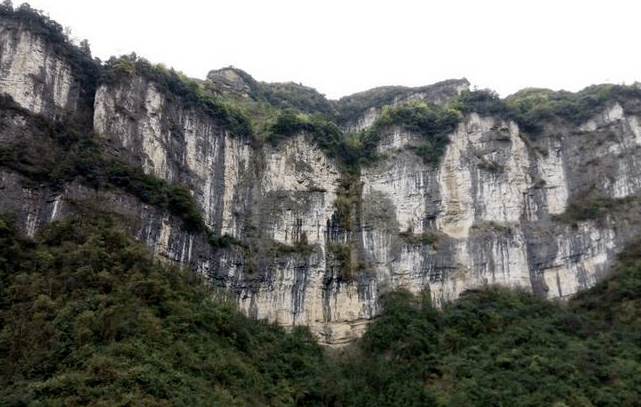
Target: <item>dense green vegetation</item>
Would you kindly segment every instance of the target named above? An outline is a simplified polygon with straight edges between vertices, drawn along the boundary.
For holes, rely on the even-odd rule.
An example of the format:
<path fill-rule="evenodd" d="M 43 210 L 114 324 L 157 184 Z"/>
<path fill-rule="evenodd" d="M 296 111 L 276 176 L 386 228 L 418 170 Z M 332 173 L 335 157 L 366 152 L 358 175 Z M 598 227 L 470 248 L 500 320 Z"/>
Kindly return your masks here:
<path fill-rule="evenodd" d="M 319 114 L 327 118 L 331 118 L 336 114 L 336 110 L 328 100 L 314 89 L 299 84 L 291 83 L 263 83 L 257 84 L 256 98 L 266 102 L 275 107 L 282 110 L 289 109 L 294 109 L 304 113 L 313 114 Z"/>
<path fill-rule="evenodd" d="M 226 98 L 234 98 L 240 96 L 240 99 L 249 99 L 254 102 L 267 104 L 278 110 L 292 109 L 309 114 L 320 114 L 326 117 L 333 117 L 336 113 L 334 105 L 315 89 L 294 82 L 274 83 L 258 82 L 248 73 L 240 69 L 230 66 L 220 70 L 227 72 L 231 71 L 239 79 L 239 83 L 243 83 L 242 89 L 229 89 L 224 84 L 225 80 L 219 78 L 220 71 L 211 72 L 208 76 L 209 81 L 204 84 L 204 90 L 213 94 L 222 95 Z"/>
<path fill-rule="evenodd" d="M 195 200 L 192 196 L 188 187 L 177 184 L 170 184 L 165 181 L 144 173 L 141 168 L 113 159 L 105 169 L 105 175 L 110 185 L 119 187 L 139 198 L 144 202 L 154 205 L 179 217 L 184 221 L 187 228 L 193 230 L 203 230 L 205 227 L 202 215 Z"/>
<path fill-rule="evenodd" d="M 564 91 L 553 91 L 545 89 L 525 89 L 505 99 L 500 99 L 496 93 L 487 90 L 464 92 L 453 104 L 464 113 L 474 112 L 484 115 L 491 115 L 516 122 L 521 130 L 531 138 L 537 138 L 543 131 L 543 123 L 558 120 L 565 121 L 573 125 L 582 124 L 618 101 L 628 113 L 641 113 L 641 89 L 637 87 L 605 84 L 590 86 L 579 92 L 575 93 Z"/>
<path fill-rule="evenodd" d="M 578 93 L 561 91 L 556 93 L 548 90 L 528 90 L 520 92 L 506 99 L 501 99 L 496 93 L 486 90 L 467 91 L 454 98 L 445 106 L 417 101 L 409 101 L 393 106 L 389 105 L 408 90 L 400 87 L 381 88 L 346 98 L 337 104 L 339 111 L 336 121 L 342 123 L 355 120 L 367 110 L 367 106 L 375 106 L 380 108 L 380 116 L 372 127 L 355 134 L 346 134 L 342 136 L 342 142 L 333 144 L 331 151 L 345 162 L 355 164 L 371 163 L 377 160 L 376 148 L 381 136 L 393 126 L 398 126 L 409 132 L 422 136 L 425 141 L 411 148 L 427 165 L 437 166 L 449 142 L 448 136 L 454 131 L 464 115 L 472 113 L 515 121 L 523 132 L 531 138 L 537 138 L 543 131 L 543 123 L 557 120 L 566 121 L 573 125 L 581 124 L 616 102 L 620 103 L 629 112 L 641 112 L 641 89 L 616 85 L 601 85 L 589 87 Z"/>
<path fill-rule="evenodd" d="M 187 271 L 161 265 L 153 259 L 148 249 L 127 236 L 110 217 L 67 219 L 52 224 L 33 241 L 17 236 L 12 217 L 3 214 L 0 221 L 0 406 L 184 406 L 313 405 L 318 398 L 318 378 L 314 374 L 323 362 L 322 351 L 303 327 L 287 333 L 274 326 L 250 320 L 237 312 L 231 302 L 203 284 L 200 278 Z"/>
<path fill-rule="evenodd" d="M 371 127 L 363 131 L 358 135 L 361 160 L 365 162 L 372 162 L 377 159 L 376 148 L 383 133 L 393 126 L 398 126 L 409 132 L 422 136 L 423 142 L 411 149 L 419 156 L 423 158 L 426 165 L 437 166 L 449 142 L 448 135 L 455 130 L 461 119 L 461 113 L 455 109 L 434 104 L 417 101 L 410 101 L 395 107 L 386 106 L 382 108 L 380 117 Z"/>
<path fill-rule="evenodd" d="M 287 109 L 279 112 L 271 123 L 268 123 L 265 138 L 272 143 L 276 144 L 285 139 L 301 133 L 307 133 L 311 134 L 316 143 L 331 156 L 335 156 L 338 149 L 340 148 L 342 140 L 342 134 L 335 124 L 329 121 L 321 115 L 311 115 L 299 112 L 292 109 Z"/>
<path fill-rule="evenodd" d="M 340 351 L 323 350 L 305 327 L 288 333 L 276 326 L 249 319 L 237 312 L 227 292 L 208 285 L 192 272 L 163 264 L 124 231 L 125 218 L 104 214 L 99 206 L 79 211 L 80 217 L 57 220 L 32 239 L 19 235 L 13 215 L 0 213 L 0 406 L 243 406 L 247 405 L 390 406 L 641 406 L 641 242 L 633 243 L 622 253 L 620 263 L 611 277 L 563 305 L 494 287 L 470 291 L 439 309 L 432 307 L 429 293 L 417 297 L 402 291 L 383 295 L 383 312 L 359 341 Z M 445 106 L 419 102 L 395 103 L 407 88 L 382 88 L 331 104 L 315 91 L 292 84 L 258 85 L 252 100 L 214 97 L 199 83 L 133 55 L 113 59 L 102 65 L 92 60 L 89 53 L 70 44 L 61 27 L 27 5 L 14 10 L 6 1 L 0 8 L 0 15 L 22 22 L 57 46 L 80 72 L 83 85 L 90 94 L 99 81 L 113 84 L 139 74 L 154 82 L 169 99 L 185 107 L 201 109 L 232 134 L 274 144 L 301 133 L 309 134 L 322 150 L 342 164 L 344 172 L 337 193 L 334 221 L 338 234 L 355 230 L 360 208 L 359 167 L 377 160 L 376 147 L 383 134 L 394 125 L 421 136 L 424 142 L 413 149 L 428 165 L 436 165 L 461 117 L 472 112 L 514 120 L 531 138 L 543 133 L 542 119 L 581 123 L 616 101 L 630 112 L 641 112 L 640 89 L 609 85 L 590 87 L 579 93 L 526 90 L 503 100 L 489 91 L 465 92 Z M 204 231 L 203 219 L 187 187 L 171 184 L 144 173 L 141 168 L 109 154 L 104 140 L 70 115 L 52 121 L 18 107 L 10 97 L 0 96 L 0 129 L 7 142 L 0 144 L 0 167 L 21 174 L 33 182 L 59 189 L 73 181 L 97 189 L 118 188 L 183 219 L 187 228 Z M 246 250 L 248 275 L 257 269 L 257 252 L 272 257 L 313 251 L 303 235 L 292 247 L 265 240 L 255 245 L 205 231 L 205 240 L 218 249 L 236 245 Z M 573 201 L 560 221 L 600 220 L 624 201 L 592 197 Z M 340 269 L 338 277 L 348 279 L 368 272 L 355 247 L 337 240 L 328 245 L 331 258 Z M 372 128 L 356 134 L 343 134 L 337 125 L 356 119 L 372 105 L 381 109 L 381 116 Z M 411 230 L 399 235 L 406 243 L 438 245 L 438 234 L 413 235 Z M 16 116 L 25 122 L 13 128 Z"/>
<path fill-rule="evenodd" d="M 371 326 L 360 345 L 363 355 L 355 364 L 346 364 L 345 369 L 364 372 L 357 383 L 346 383 L 357 405 L 400 405 L 392 400 L 402 393 L 407 401 L 401 405 L 426 405 L 415 401 L 421 398 L 433 400 L 428 405 L 477 406 L 522 406 L 628 406 L 639 405 L 641 384 L 638 374 L 641 364 L 639 321 L 639 301 L 640 263 L 623 267 L 608 285 L 615 287 L 620 285 L 614 281 L 625 281 L 628 286 L 602 303 L 590 300 L 589 292 L 572 301 L 567 308 L 523 294 L 492 288 L 470 292 L 454 304 L 447 304 L 442 311 L 435 310 L 425 301 L 421 303 L 407 293 L 396 293 L 389 299 L 385 314 Z M 628 310 L 624 324 L 606 317 L 622 308 Z"/>
<path fill-rule="evenodd" d="M 628 247 L 621 256 L 621 263 L 609 279 L 582 293 L 565 305 L 560 305 L 522 293 L 492 287 L 467 292 L 457 301 L 437 310 L 431 306 L 428 293 L 419 299 L 406 292 L 391 293 L 384 300 L 385 312 L 371 326 L 356 348 L 347 353 L 353 358 L 334 367 L 340 371 L 335 385 L 345 405 L 400 406 L 426 405 L 455 406 L 641 406 L 641 304 L 641 244 L 637 243 Z"/>
<path fill-rule="evenodd" d="M 341 126 L 359 120 L 371 107 L 380 108 L 386 105 L 392 105 L 396 99 L 407 93 L 408 88 L 400 86 L 387 86 L 373 89 L 363 92 L 341 98 L 336 104 L 338 112 L 337 121 Z"/>
<path fill-rule="evenodd" d="M 379 109 L 385 106 L 392 106 L 397 104 L 401 100 L 411 94 L 429 94 L 443 99 L 447 99 L 456 95 L 453 85 L 466 83 L 466 80 L 447 80 L 436 84 L 414 88 L 410 88 L 401 86 L 385 86 L 372 89 L 344 97 L 335 102 L 337 113 L 336 122 L 341 126 L 357 121 L 372 107 Z"/>
<path fill-rule="evenodd" d="M 379 158 L 376 152 L 376 147 L 382 136 L 392 126 L 398 126 L 409 132 L 420 135 L 424 141 L 412 149 L 418 155 L 423 158 L 425 163 L 433 166 L 437 165 L 449 141 L 448 135 L 453 132 L 461 119 L 461 113 L 457 110 L 423 102 L 411 101 L 395 107 L 383 106 L 380 118 L 370 128 L 355 134 L 344 135 L 334 123 L 321 114 L 311 115 L 289 109 L 279 112 L 267 125 L 264 138 L 270 142 L 276 144 L 285 139 L 301 133 L 311 134 L 314 141 L 329 157 L 336 158 L 345 170 L 354 173 L 363 164 L 373 163 Z"/>
<path fill-rule="evenodd" d="M 100 214 L 56 221 L 31 240 L 19 235 L 12 215 L 0 215 L 0 406 L 58 406 L 103 405 L 107 406 L 258 405 L 379 406 L 640 406 L 641 398 L 641 242 L 629 246 L 621 256 L 620 264 L 610 278 L 562 305 L 521 293 L 493 287 L 466 292 L 459 300 L 437 309 L 431 306 L 428 293 L 418 298 L 402 290 L 383 297 L 384 311 L 360 341 L 340 351 L 322 350 L 304 327 L 287 333 L 275 326 L 248 319 L 237 312 L 224 292 L 214 290 L 192 273 L 157 263 L 148 249 L 124 233 L 117 218 Z"/>
<path fill-rule="evenodd" d="M 313 115 L 302 113 L 292 109 L 287 109 L 277 113 L 271 120 L 266 123 L 266 128 L 264 134 L 265 140 L 273 144 L 277 144 L 283 140 L 299 134 L 309 134 L 320 149 L 326 153 L 329 157 L 334 158 L 339 162 L 346 171 L 353 171 L 357 170 L 360 156 L 362 151 L 353 147 L 346 143 L 342 133 L 336 125 L 325 117 L 319 114 Z"/>
<path fill-rule="evenodd" d="M 617 102 L 621 104 L 628 113 L 638 113 L 641 96 L 641 90 L 637 87 L 631 87 L 620 85 L 603 84 L 590 86 L 579 92 L 575 93 L 564 91 L 555 91 L 530 89 L 519 92 L 508 99 L 507 102 L 516 113 L 517 117 L 520 113 L 531 120 L 544 119 L 548 114 L 553 114 L 575 125 L 583 123 L 601 111 Z"/>

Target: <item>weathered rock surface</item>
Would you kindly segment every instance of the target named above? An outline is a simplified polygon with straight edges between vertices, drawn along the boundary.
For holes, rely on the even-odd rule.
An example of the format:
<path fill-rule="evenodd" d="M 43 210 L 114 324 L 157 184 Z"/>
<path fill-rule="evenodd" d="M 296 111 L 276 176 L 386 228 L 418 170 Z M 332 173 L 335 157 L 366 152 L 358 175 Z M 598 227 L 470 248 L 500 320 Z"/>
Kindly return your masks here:
<path fill-rule="evenodd" d="M 72 64 L 60 53 L 59 49 L 21 23 L 6 19 L 0 19 L 0 79 L 3 93 L 7 93 L 20 105 L 35 113 L 42 114 L 48 117 L 57 118 L 72 112 L 76 114 L 80 113 L 84 114 L 90 101 L 77 76 L 77 72 L 73 71 Z"/>
<path fill-rule="evenodd" d="M 438 167 L 428 166 L 410 150 L 420 142 L 420 136 L 391 126 L 377 146 L 385 158 L 361 170 L 357 178 L 358 194 L 346 197 L 339 165 L 325 155 L 305 133 L 276 145 L 257 146 L 226 131 L 216 119 L 196 106 L 186 106 L 145 77 L 136 75 L 96 89 L 93 113 L 94 130 L 110 142 L 118 156 L 171 183 L 188 184 L 204 215 L 205 224 L 218 236 L 228 235 L 246 243 L 218 249 L 205 243 L 202 233 L 187 230 L 181 221 L 118 190 L 96 191 L 71 182 L 61 189 L 41 185 L 8 169 L 0 170 L 0 209 L 17 211 L 22 228 L 31 235 L 51 221 L 78 211 L 78 202 L 97 202 L 126 218 L 131 232 L 165 258 L 190 265 L 235 295 L 240 308 L 249 315 L 286 325 L 308 325 L 327 344 L 342 344 L 362 334 L 368 320 L 380 313 L 380 293 L 402 287 L 416 293 L 428 291 L 436 304 L 455 299 L 466 290 L 492 283 L 525 290 L 551 298 L 565 297 L 592 285 L 606 274 L 623 244 L 635 235 L 636 213 L 575 222 L 559 222 L 575 197 L 597 191 L 602 198 L 635 200 L 641 186 L 641 119 L 615 103 L 580 126 L 552 122 L 537 140 L 527 139 L 513 121 L 469 113 L 449 136 L 450 142 Z M 0 33 L 0 92 L 9 93 L 23 108 L 55 118 L 62 110 L 73 110 L 78 98 L 72 68 L 48 52 L 47 43 L 27 31 L 4 24 Z M 369 109 L 350 128 L 370 126 L 377 112 Z M 455 81 L 452 89 L 438 93 L 448 96 L 461 92 L 461 81 Z M 441 102 L 419 92 L 408 97 Z M 20 128 L 22 122 L 18 114 L 7 126 Z M 349 226 L 342 222 L 345 205 L 349 206 Z M 0 143 L 9 142 L 6 134 L 0 131 Z"/>
<path fill-rule="evenodd" d="M 254 80 L 250 80 L 247 74 L 240 70 L 232 67 L 228 67 L 217 70 L 213 70 L 208 73 L 207 78 L 213 88 L 220 94 L 233 93 L 248 97 L 250 93 L 254 92 L 257 85 Z"/>

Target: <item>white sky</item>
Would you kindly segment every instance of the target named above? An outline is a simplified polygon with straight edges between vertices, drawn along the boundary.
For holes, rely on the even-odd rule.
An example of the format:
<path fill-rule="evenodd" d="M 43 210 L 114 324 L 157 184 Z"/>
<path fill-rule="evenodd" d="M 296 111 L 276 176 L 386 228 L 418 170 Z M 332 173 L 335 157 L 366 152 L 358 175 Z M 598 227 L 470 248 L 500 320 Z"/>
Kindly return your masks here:
<path fill-rule="evenodd" d="M 208 71 L 231 65 L 243 69 L 259 81 L 274 82 L 294 81 L 314 88 L 332 99 L 384 85 L 422 86 L 446 79 L 466 77 L 475 87 L 494 89 L 503 97 L 525 87 L 542 87 L 575 91 L 596 83 L 631 83 L 641 80 L 641 52 L 638 20 L 641 4 L 638 0 L 581 1 L 567 0 L 506 1 L 500 0 L 443 0 L 429 1 L 325 0 L 321 1 L 289 0 L 162 1 L 112 0 L 30 0 L 29 4 L 72 30 L 72 37 L 89 40 L 93 55 L 103 59 L 133 52 L 155 63 L 161 62 L 192 77 L 204 79 Z M 13 0 L 15 8 L 24 1 Z"/>

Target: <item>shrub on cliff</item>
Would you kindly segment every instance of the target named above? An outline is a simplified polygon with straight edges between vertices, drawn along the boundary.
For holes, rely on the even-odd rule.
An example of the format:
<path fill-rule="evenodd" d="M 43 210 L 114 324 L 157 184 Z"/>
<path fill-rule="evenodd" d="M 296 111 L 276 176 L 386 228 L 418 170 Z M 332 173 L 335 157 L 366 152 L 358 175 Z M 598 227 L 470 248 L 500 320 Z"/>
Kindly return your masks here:
<path fill-rule="evenodd" d="M 257 100 L 263 100 L 275 107 L 282 110 L 291 109 L 295 109 L 301 112 L 309 114 L 319 114 L 329 119 L 331 119 L 336 113 L 330 102 L 321 94 L 312 88 L 289 82 L 291 83 L 261 83 L 257 85 L 258 91 L 256 95 L 254 95 Z"/>
<path fill-rule="evenodd" d="M 378 159 L 376 151 L 379 142 L 384 133 L 393 126 L 397 126 L 422 138 L 422 142 L 411 149 L 428 165 L 437 166 L 449 142 L 448 135 L 455 130 L 461 119 L 461 113 L 456 109 L 419 101 L 410 101 L 395 107 L 387 106 L 382 107 L 380 116 L 369 129 L 360 132 L 352 136 L 358 138 L 359 149 L 357 153 L 361 163 L 370 163 Z"/>
<path fill-rule="evenodd" d="M 566 91 L 553 91 L 546 89 L 525 89 L 502 100 L 495 92 L 487 90 L 464 92 L 454 101 L 454 105 L 464 113 L 474 112 L 482 115 L 499 117 L 505 120 L 513 120 L 518 124 L 520 129 L 530 137 L 535 138 L 541 134 L 544 122 L 552 122 L 555 118 L 565 121 L 574 126 L 578 126 L 590 119 L 615 103 L 620 103 L 629 114 L 636 114 L 641 112 L 641 90 L 637 86 L 607 85 L 593 85 L 575 93 Z"/>
<path fill-rule="evenodd" d="M 102 74 L 100 81 L 103 84 L 113 85 L 122 81 L 127 82 L 136 74 L 154 83 L 160 91 L 164 93 L 168 100 L 173 101 L 186 108 L 192 108 L 199 109 L 214 119 L 224 129 L 230 132 L 233 136 L 242 137 L 251 137 L 252 129 L 250 120 L 239 110 L 217 98 L 201 90 L 199 84 L 172 69 L 167 69 L 160 64 L 154 66 L 147 60 L 134 53 L 117 58 L 113 57 L 107 62 Z"/>
<path fill-rule="evenodd" d="M 76 181 L 96 189 L 114 187 L 121 188 L 148 204 L 154 205 L 182 219 L 189 230 L 203 230 L 205 226 L 197 204 L 186 186 L 169 184 L 165 181 L 145 173 L 140 166 L 133 165 L 120 160 L 108 153 L 103 141 L 97 134 L 85 132 L 72 116 L 66 116 L 56 122 L 39 115 L 34 115 L 17 105 L 10 96 L 0 96 L 0 119 L 9 121 L 9 115 L 20 115 L 24 120 L 24 127 L 16 130 L 19 134 L 11 134 L 12 143 L 0 143 L 0 168 L 6 168 L 19 173 L 32 180 L 47 184 L 54 189 L 61 188 L 67 183 Z"/>
<path fill-rule="evenodd" d="M 273 144 L 278 144 L 283 140 L 299 134 L 310 134 L 316 145 L 330 157 L 338 159 L 339 161 L 348 166 L 353 164 L 355 158 L 352 154 L 353 151 L 345 144 L 343 135 L 336 125 L 321 115 L 310 115 L 296 111 L 292 109 L 287 109 L 278 113 L 272 122 L 267 125 L 266 136 L 266 140 Z"/>

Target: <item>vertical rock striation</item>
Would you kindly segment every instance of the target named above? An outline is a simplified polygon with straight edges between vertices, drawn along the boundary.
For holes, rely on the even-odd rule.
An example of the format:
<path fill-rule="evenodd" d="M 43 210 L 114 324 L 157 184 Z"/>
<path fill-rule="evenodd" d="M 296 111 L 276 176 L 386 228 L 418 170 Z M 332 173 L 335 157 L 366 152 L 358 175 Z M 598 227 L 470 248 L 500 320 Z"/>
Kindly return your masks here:
<path fill-rule="evenodd" d="M 424 136 L 390 125 L 376 144 L 381 158 L 348 178 L 340 164 L 317 146 L 312 135 L 302 132 L 275 145 L 237 136 L 225 128 L 218 117 L 196 103 L 187 103 L 150 78 L 136 73 L 103 83 L 89 96 L 80 88 L 77 69 L 53 50 L 46 40 L 11 20 L 0 25 L 0 92 L 7 93 L 23 108 L 54 120 L 92 100 L 93 129 L 108 142 L 113 154 L 172 184 L 186 185 L 197 202 L 211 236 L 227 238 L 232 244 L 208 244 L 202 231 L 189 230 L 176 218 L 119 190 L 99 191 L 71 182 L 61 187 L 44 186 L 6 167 L 0 168 L 1 209 L 18 212 L 22 228 L 31 235 L 53 220 L 79 210 L 71 203 L 97 201 L 127 219 L 130 231 L 164 257 L 191 266 L 234 295 L 241 310 L 249 315 L 288 326 L 307 325 L 327 344 L 342 344 L 362 334 L 368 320 L 380 313 L 380 294 L 401 287 L 416 293 L 429 292 L 435 305 L 456 299 L 463 291 L 488 284 L 499 284 L 550 298 L 567 297 L 603 278 L 622 245 L 637 234 L 637 196 L 641 187 L 641 127 L 639 117 L 615 101 L 581 125 L 551 120 L 537 139 L 527 138 L 513 121 L 487 115 L 467 114 L 449 136 L 449 143 L 438 166 L 427 165 L 413 152 Z M 393 88 L 390 104 L 419 99 L 444 104 L 468 85 L 466 81 L 454 81 L 397 96 Z M 8 144 L 26 123 L 20 113 L 4 115 L 0 141 Z M 343 129 L 361 129 L 372 125 L 380 114 L 379 105 L 365 109 Z M 572 216 L 584 200 L 599 217 Z M 343 103 L 362 102 L 363 94 Z"/>
<path fill-rule="evenodd" d="M 55 29 L 31 20 L 24 21 L 5 18 L 1 18 L 0 23 L 0 92 L 10 95 L 16 103 L 34 113 L 57 119 L 66 115 L 74 115 L 84 121 L 90 113 L 92 102 L 93 85 L 96 78 L 96 73 L 90 57 L 77 51 L 73 56 L 63 50 L 72 49 L 65 44 L 53 44 L 42 32 L 49 33 Z M 41 31 L 36 33 L 33 26 L 37 26 Z M 55 32 L 51 35 L 63 35 Z"/>

